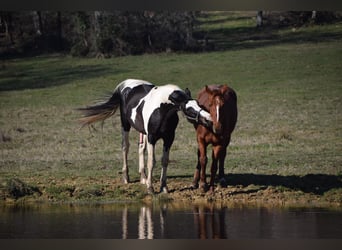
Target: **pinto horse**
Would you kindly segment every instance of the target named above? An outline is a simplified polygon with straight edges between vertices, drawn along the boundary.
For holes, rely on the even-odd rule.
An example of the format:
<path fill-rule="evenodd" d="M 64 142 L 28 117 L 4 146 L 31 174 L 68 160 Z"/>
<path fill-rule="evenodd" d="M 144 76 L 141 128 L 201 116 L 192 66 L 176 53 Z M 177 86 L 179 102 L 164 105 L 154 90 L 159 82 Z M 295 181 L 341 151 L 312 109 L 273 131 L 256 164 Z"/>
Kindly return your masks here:
<path fill-rule="evenodd" d="M 217 170 L 217 165 L 219 165 L 219 178 L 221 182 L 225 182 L 224 177 L 224 163 L 228 146 L 230 142 L 231 136 L 237 121 L 237 97 L 235 91 L 226 85 L 210 85 L 201 89 L 198 95 L 198 104 L 204 109 L 210 112 L 213 123 L 212 129 L 208 129 L 208 127 L 203 126 L 200 124 L 195 124 L 198 146 L 198 161 L 194 176 L 193 185 L 194 188 L 198 188 L 199 184 L 198 183 L 200 180 L 200 186 L 205 192 L 207 189 L 206 177 L 207 151 L 207 146 L 212 143 L 212 155 L 211 174 L 209 186 L 210 190 L 214 191 L 214 182 Z"/>
<path fill-rule="evenodd" d="M 139 164 L 140 182 L 147 185 L 148 192 L 154 193 L 152 185 L 152 173 L 155 163 L 155 144 L 159 139 L 163 139 L 163 145 L 162 168 L 160 181 L 161 183 L 161 191 L 168 192 L 166 181 L 166 175 L 169 158 L 169 151 L 175 137 L 175 131 L 179 121 L 177 113 L 181 109 L 190 122 L 197 123 L 210 127 L 212 123 L 210 114 L 199 107 L 197 101 L 191 98 L 191 94 L 189 90 L 184 91 L 175 85 L 156 86 L 151 83 L 142 80 L 128 79 L 119 84 L 115 89 L 110 99 L 102 103 L 84 108 L 78 109 L 84 113 L 84 117 L 80 119 L 83 126 L 88 125 L 97 121 L 103 121 L 111 116 L 120 108 L 122 131 L 123 171 L 123 180 L 125 184 L 129 182 L 127 159 L 129 148 L 129 132 L 132 127 L 141 133 L 141 137 L 139 147 Z M 145 173 L 144 156 L 146 145 L 148 156 L 147 163 L 148 173 L 147 178 Z"/>

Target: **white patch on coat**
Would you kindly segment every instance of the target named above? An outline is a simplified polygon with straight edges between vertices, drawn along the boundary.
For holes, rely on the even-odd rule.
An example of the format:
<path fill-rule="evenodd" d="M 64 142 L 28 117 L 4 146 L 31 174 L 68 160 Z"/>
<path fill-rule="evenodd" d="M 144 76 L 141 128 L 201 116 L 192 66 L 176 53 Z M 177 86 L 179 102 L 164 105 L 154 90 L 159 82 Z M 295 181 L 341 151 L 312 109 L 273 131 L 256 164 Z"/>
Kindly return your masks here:
<path fill-rule="evenodd" d="M 128 79 L 122 82 L 123 86 L 123 89 L 122 87 L 121 92 L 126 88 L 128 87 L 132 89 L 138 86 L 143 85 L 154 85 L 151 83 L 143 80 L 135 79 Z"/>
<path fill-rule="evenodd" d="M 217 105 L 216 108 L 217 118 L 217 122 L 219 122 L 219 105 Z"/>
<path fill-rule="evenodd" d="M 125 91 L 124 90 L 124 89 L 129 88 L 133 89 L 134 88 L 141 85 L 154 85 L 151 83 L 143 80 L 135 79 L 126 79 L 126 80 L 120 83 L 117 87 L 117 88 L 121 87 L 121 92 Z M 139 106 L 141 103 L 143 99 L 142 99 L 135 108 L 132 109 L 131 119 L 134 123 L 135 122 L 136 116 L 136 110 Z"/>
<path fill-rule="evenodd" d="M 141 99 L 136 107 L 132 108 L 131 120 L 135 123 L 135 121 L 137 113 L 137 108 L 140 106 L 141 102 L 145 99 Z"/>
<path fill-rule="evenodd" d="M 147 133 L 148 131 L 148 126 L 149 120 L 153 112 L 163 104 L 169 104 L 173 103 L 169 100 L 169 97 L 172 93 L 173 92 L 177 90 L 181 90 L 178 86 L 169 84 L 170 85 L 159 86 L 154 88 L 139 102 L 138 106 L 144 99 L 145 101 L 144 108 L 142 114 L 144 122 L 144 128 Z"/>
<path fill-rule="evenodd" d="M 196 100 L 191 100 L 187 102 L 185 106 L 186 109 L 191 108 L 192 108 L 197 112 L 199 112 L 199 116 L 203 116 L 206 120 L 212 121 L 212 119 L 210 115 L 211 114 L 201 108 L 198 104 Z"/>

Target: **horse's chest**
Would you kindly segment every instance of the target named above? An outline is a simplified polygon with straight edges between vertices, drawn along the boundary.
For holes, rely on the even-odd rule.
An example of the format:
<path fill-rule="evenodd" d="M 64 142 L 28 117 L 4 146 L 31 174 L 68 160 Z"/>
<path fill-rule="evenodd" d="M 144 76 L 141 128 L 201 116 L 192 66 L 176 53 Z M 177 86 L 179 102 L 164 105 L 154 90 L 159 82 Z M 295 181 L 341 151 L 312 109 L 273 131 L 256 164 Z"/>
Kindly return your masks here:
<path fill-rule="evenodd" d="M 216 145 L 221 145 L 225 143 L 226 139 L 226 137 L 222 135 L 212 135 L 210 139 L 211 144 Z"/>
<path fill-rule="evenodd" d="M 225 135 L 217 135 L 207 130 L 206 129 L 206 133 L 198 133 L 198 135 L 203 139 L 200 139 L 200 141 L 203 140 L 208 146 L 208 144 L 212 144 L 213 146 L 220 145 L 225 145 L 229 143 L 229 136 Z"/>

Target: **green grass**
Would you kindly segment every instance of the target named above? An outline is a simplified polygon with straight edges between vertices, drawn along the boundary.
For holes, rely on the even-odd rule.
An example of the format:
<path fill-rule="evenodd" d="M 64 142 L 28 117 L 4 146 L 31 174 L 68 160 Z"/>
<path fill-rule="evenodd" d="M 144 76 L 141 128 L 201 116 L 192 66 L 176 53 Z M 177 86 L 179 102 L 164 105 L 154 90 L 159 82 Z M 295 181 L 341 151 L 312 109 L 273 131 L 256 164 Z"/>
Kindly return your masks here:
<path fill-rule="evenodd" d="M 140 78 L 158 84 L 174 83 L 183 88 L 190 87 L 194 97 L 205 84 L 227 83 L 237 91 L 239 115 L 226 160 L 226 173 L 244 173 L 290 175 L 321 174 L 342 175 L 342 84 L 342 48 L 341 44 L 342 24 L 302 27 L 296 34 L 298 40 L 288 37 L 294 32 L 290 29 L 275 31 L 282 38 L 272 43 L 268 41 L 261 45 L 261 40 L 240 41 L 230 40 L 226 45 L 235 44 L 232 49 L 195 54 L 173 53 L 122 57 L 109 59 L 83 59 L 57 55 L 5 60 L 1 60 L 0 83 L 0 174 L 2 178 L 19 178 L 35 185 L 39 182 L 50 184 L 53 180 L 63 182 L 63 187 L 49 187 L 54 193 L 63 188 L 64 195 L 68 195 L 68 188 L 73 185 L 86 185 L 88 190 L 94 190 L 91 185 L 102 185 L 101 181 L 119 178 L 122 162 L 119 114 L 105 123 L 103 129 L 99 123 L 96 131 L 80 130 L 77 121 L 80 115 L 75 109 L 90 104 L 115 88 L 116 84 L 127 78 Z M 190 183 L 196 162 L 196 141 L 193 127 L 179 114 L 181 118 L 171 152 L 168 177 L 187 176 Z M 215 25 L 228 34 L 230 26 L 252 29 L 249 19 L 231 20 L 227 18 L 222 20 L 217 17 L 218 21 L 202 26 L 213 33 L 215 29 L 209 25 Z M 130 136 L 131 144 L 129 159 L 130 170 L 133 180 L 138 178 L 137 167 L 138 161 L 137 146 L 138 134 L 133 130 Z M 160 141 L 156 152 L 158 160 L 154 176 L 159 180 L 161 149 Z M 334 38 L 320 41 L 311 35 L 322 37 L 328 32 Z M 247 48 L 240 45 L 248 43 Z"/>

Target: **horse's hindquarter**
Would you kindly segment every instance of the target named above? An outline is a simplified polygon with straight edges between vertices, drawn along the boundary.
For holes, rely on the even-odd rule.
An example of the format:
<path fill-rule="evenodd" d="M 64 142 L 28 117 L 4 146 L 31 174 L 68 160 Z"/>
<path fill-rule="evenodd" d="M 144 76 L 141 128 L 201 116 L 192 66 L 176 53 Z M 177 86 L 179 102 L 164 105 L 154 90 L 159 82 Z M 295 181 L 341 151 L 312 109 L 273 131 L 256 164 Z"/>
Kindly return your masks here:
<path fill-rule="evenodd" d="M 122 94 L 121 117 L 123 124 L 127 121 L 130 125 L 140 132 L 146 134 L 147 131 L 145 131 L 143 118 L 142 113 L 145 103 L 143 99 L 150 91 L 155 85 L 151 85 L 143 84 L 141 85 L 137 85 L 132 88 L 126 88 L 122 90 Z"/>
<path fill-rule="evenodd" d="M 225 118 L 224 127 L 226 127 L 226 133 L 229 133 L 229 135 L 232 133 L 235 128 L 237 121 L 238 112 L 237 107 L 237 97 L 235 92 L 233 89 L 229 88 L 225 97 L 224 113 L 226 114 Z"/>

